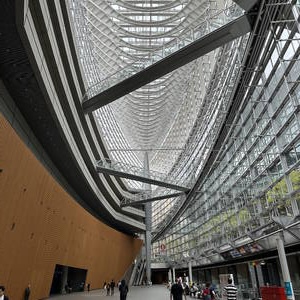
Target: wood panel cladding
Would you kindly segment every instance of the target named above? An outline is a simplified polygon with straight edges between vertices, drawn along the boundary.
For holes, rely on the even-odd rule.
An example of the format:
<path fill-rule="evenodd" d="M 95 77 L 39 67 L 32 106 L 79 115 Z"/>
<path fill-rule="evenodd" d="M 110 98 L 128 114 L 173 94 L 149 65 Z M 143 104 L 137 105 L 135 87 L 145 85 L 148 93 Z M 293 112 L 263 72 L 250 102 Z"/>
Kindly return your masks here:
<path fill-rule="evenodd" d="M 4 117 L 0 113 L 0 238 L 0 284 L 5 285 L 7 294 L 12 299 L 21 299 L 27 284 L 31 284 L 31 300 L 48 297 L 56 264 L 65 265 L 88 270 L 87 279 L 93 289 L 102 287 L 104 281 L 119 280 L 131 264 L 141 247 L 142 241 L 119 232 L 102 223 L 87 212 L 61 187 L 25 145 Z"/>

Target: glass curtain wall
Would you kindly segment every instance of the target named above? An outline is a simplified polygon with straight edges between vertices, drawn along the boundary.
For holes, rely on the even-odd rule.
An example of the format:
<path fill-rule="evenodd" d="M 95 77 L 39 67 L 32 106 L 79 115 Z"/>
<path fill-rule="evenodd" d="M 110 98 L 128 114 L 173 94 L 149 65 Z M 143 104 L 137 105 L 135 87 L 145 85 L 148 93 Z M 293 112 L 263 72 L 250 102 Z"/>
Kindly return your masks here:
<path fill-rule="evenodd" d="M 257 234 L 265 238 L 282 228 L 279 220 L 289 220 L 290 227 L 298 224 L 295 216 L 299 215 L 300 163 L 300 115 L 299 111 L 300 97 L 299 75 L 300 71 L 300 38 L 298 21 L 299 7 L 289 6 L 289 21 L 283 18 L 272 22 L 265 36 L 257 66 L 252 72 L 251 83 L 244 87 L 244 105 L 237 113 L 236 119 L 218 159 L 212 167 L 212 171 L 205 181 L 195 200 L 168 233 L 153 244 L 153 260 L 167 262 L 179 265 L 191 260 L 196 264 L 205 264 L 222 260 L 261 250 L 266 245 L 263 238 L 256 243 Z M 161 244 L 165 245 L 164 251 L 161 251 Z"/>

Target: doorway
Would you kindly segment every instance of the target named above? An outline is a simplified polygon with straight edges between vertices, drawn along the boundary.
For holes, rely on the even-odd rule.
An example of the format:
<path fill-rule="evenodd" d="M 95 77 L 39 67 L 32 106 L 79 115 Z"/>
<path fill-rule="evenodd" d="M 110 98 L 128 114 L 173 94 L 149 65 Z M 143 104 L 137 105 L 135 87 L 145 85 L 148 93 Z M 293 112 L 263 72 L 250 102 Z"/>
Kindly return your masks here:
<path fill-rule="evenodd" d="M 76 267 L 61 265 L 57 264 L 54 271 L 52 283 L 50 291 L 50 295 L 60 294 L 67 293 L 82 291 L 84 291 L 85 283 L 86 279 L 87 271 L 86 269 L 74 268 Z"/>

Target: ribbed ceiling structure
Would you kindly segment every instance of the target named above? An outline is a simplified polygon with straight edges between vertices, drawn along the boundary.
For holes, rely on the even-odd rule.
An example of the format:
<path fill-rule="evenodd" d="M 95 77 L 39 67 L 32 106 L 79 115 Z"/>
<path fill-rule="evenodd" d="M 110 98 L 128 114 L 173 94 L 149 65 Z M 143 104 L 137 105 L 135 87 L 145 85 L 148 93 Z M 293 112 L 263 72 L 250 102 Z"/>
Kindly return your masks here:
<path fill-rule="evenodd" d="M 180 37 L 187 32 L 192 32 L 194 28 L 203 22 L 207 22 L 215 15 L 231 5 L 231 1 L 191 0 L 93 0 L 70 0 L 70 8 L 74 23 L 79 56 L 87 82 L 87 89 L 102 80 L 120 71 L 128 65 L 137 61 L 149 61 L 154 52 L 161 51 L 167 44 L 180 42 Z M 111 153 L 111 158 L 133 165 L 143 166 L 144 155 L 147 150 L 150 162 L 150 169 L 162 172 L 169 173 L 180 155 L 185 148 L 191 131 L 202 107 L 215 62 L 218 51 L 216 50 L 181 68 L 170 73 L 108 105 L 101 108 L 94 112 L 95 116 L 99 123 L 99 127 Z"/>

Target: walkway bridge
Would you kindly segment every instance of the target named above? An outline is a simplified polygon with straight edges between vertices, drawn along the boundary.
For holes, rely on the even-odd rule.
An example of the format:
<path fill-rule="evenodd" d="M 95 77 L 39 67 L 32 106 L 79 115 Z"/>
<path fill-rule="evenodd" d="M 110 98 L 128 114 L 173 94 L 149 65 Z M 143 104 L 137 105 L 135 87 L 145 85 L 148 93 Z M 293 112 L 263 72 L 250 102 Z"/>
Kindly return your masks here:
<path fill-rule="evenodd" d="M 144 168 L 136 166 L 134 166 L 124 163 L 108 159 L 104 159 L 96 162 L 96 169 L 98 173 L 104 173 L 118 177 L 129 179 L 141 182 L 159 186 L 183 192 L 188 192 L 192 186 L 192 182 L 187 180 L 173 178 L 167 174 L 162 173 L 154 171 L 145 172 Z"/>

